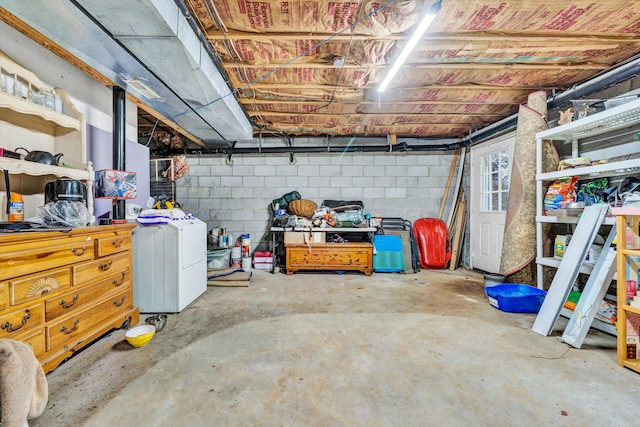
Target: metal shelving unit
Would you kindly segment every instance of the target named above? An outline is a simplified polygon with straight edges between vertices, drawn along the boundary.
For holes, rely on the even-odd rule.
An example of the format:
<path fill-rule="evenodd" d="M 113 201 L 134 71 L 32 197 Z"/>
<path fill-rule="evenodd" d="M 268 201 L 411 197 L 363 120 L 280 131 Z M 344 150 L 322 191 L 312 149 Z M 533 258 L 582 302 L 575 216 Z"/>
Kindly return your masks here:
<path fill-rule="evenodd" d="M 578 120 L 573 122 L 543 131 L 536 134 L 536 187 L 537 194 L 536 217 L 536 240 L 537 286 L 542 289 L 544 285 L 544 268 L 558 268 L 560 261 L 544 253 L 544 244 L 543 225 L 548 224 L 567 224 L 571 226 L 577 224 L 579 218 L 575 216 L 546 216 L 544 209 L 545 186 L 549 183 L 561 178 L 578 176 L 582 179 L 590 179 L 618 177 L 636 173 L 640 173 L 640 158 L 628 159 L 615 162 L 609 162 L 605 159 L 590 159 L 602 162 L 591 166 L 586 166 L 557 171 L 542 171 L 542 165 L 544 141 L 567 143 L 571 144 L 572 157 L 580 157 L 581 145 L 582 140 L 628 128 L 637 127 L 640 132 L 640 99 L 632 101 Z M 615 326 L 595 321 L 592 326 L 609 333 L 615 334 Z M 584 274 L 590 274 L 592 266 L 585 263 L 579 271 Z M 615 217 L 606 217 L 602 225 L 610 226 L 615 224 Z M 563 308 L 562 316 L 571 317 L 571 312 Z"/>

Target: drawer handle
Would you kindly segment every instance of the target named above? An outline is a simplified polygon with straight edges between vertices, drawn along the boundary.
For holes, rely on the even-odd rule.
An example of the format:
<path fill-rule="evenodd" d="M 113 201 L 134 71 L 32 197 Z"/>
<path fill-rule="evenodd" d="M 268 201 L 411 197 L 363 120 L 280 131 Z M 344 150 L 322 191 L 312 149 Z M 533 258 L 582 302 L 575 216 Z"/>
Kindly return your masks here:
<path fill-rule="evenodd" d="M 115 279 L 112 282 L 115 287 L 117 287 L 123 284 L 125 280 L 125 273 L 123 272 L 121 276 L 121 277 L 120 281 L 119 281 Z"/>
<path fill-rule="evenodd" d="M 80 319 L 78 319 L 74 322 L 73 326 L 74 325 L 72 329 L 67 329 L 67 327 L 66 326 L 62 326 L 60 329 L 60 332 L 65 333 L 63 334 L 67 335 L 77 330 Z"/>
<path fill-rule="evenodd" d="M 87 246 L 85 246 L 81 248 L 83 249 L 74 248 L 71 250 L 76 256 L 80 256 L 84 255 L 87 249 Z"/>
<path fill-rule="evenodd" d="M 66 309 L 72 307 L 77 301 L 80 295 L 76 294 L 73 299 L 70 303 L 67 303 L 64 299 L 59 302 L 59 305 Z"/>
<path fill-rule="evenodd" d="M 120 240 L 115 241 L 117 240 L 112 241 L 112 245 L 116 248 L 117 248 L 121 247 L 123 243 L 123 239 L 118 239 Z"/>
<path fill-rule="evenodd" d="M 114 260 L 111 260 L 107 263 L 103 264 L 101 263 L 99 264 L 99 268 L 101 271 L 105 271 L 111 268 L 113 261 Z"/>
<path fill-rule="evenodd" d="M 125 296 L 122 296 L 120 301 L 118 304 L 118 301 L 113 301 L 113 305 L 117 307 L 120 307 L 123 303 L 124 305 L 125 300 Z"/>
<path fill-rule="evenodd" d="M 25 310 L 25 313 L 26 312 L 20 325 L 14 328 L 12 324 L 11 323 L 7 321 L 1 325 L 1 329 L 4 330 L 6 329 L 9 332 L 13 332 L 18 330 L 24 326 L 30 318 L 31 316 L 29 310 Z"/>

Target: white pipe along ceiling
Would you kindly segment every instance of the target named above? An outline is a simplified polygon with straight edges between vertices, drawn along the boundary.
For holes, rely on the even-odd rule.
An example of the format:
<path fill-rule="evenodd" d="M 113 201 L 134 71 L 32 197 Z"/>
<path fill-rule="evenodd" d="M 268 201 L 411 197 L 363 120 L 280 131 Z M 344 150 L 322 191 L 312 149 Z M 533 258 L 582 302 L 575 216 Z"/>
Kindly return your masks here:
<path fill-rule="evenodd" d="M 1 0 L 0 6 L 26 23 L 119 86 L 138 97 L 151 107 L 202 141 L 213 141 L 224 146 L 232 141 L 253 139 L 252 125 L 231 91 L 224 77 L 215 65 L 214 60 L 200 40 L 175 2 L 171 0 L 84 0 L 62 1 L 40 0 Z M 145 96 L 139 92 L 146 88 L 152 90 Z M 114 15 L 113 10 L 127 11 Z"/>

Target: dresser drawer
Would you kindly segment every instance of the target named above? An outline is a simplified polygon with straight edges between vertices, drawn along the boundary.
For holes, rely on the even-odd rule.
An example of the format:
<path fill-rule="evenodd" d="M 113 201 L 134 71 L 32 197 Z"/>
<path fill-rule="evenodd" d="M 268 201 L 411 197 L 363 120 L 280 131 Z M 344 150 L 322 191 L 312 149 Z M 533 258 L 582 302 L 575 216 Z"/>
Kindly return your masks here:
<path fill-rule="evenodd" d="M 45 337 L 43 328 L 38 328 L 20 339 L 21 341 L 25 342 L 31 346 L 33 350 L 36 357 L 38 357 L 44 354 L 46 350 L 45 341 Z"/>
<path fill-rule="evenodd" d="M 7 305 L 6 304 L 7 299 L 6 292 L 7 286 L 5 286 L 5 283 L 0 283 L 0 310 L 1 310 L 5 309 Z"/>
<path fill-rule="evenodd" d="M 28 301 L 36 299 L 47 294 L 63 290 L 71 286 L 71 269 L 69 267 L 47 271 L 27 276 L 23 276 L 19 278 L 8 281 L 11 305 L 18 305 Z"/>
<path fill-rule="evenodd" d="M 84 308 L 89 304 L 95 303 L 95 301 L 111 292 L 115 292 L 119 290 L 130 289 L 130 271 L 124 271 L 119 273 L 113 274 L 109 277 L 94 284 L 76 289 L 61 295 L 47 299 L 45 302 L 45 316 L 47 321 L 49 321 L 66 314 L 73 313 Z"/>
<path fill-rule="evenodd" d="M 35 271 L 47 270 L 83 261 L 93 260 L 94 256 L 94 244 L 93 240 L 81 239 L 76 243 L 68 243 L 52 246 L 47 246 L 40 248 L 32 248 L 24 250 L 19 250 L 0 255 L 0 280 L 29 274 Z"/>
<path fill-rule="evenodd" d="M 34 328 L 41 327 L 43 322 L 43 307 L 42 303 L 37 303 L 26 307 L 6 313 L 3 313 L 0 317 L 0 338 L 12 339 Z"/>
<path fill-rule="evenodd" d="M 74 285 L 79 285 L 100 280 L 111 276 L 113 272 L 128 270 L 130 263 L 130 259 L 129 252 L 126 252 L 104 257 L 91 262 L 73 266 L 73 281 Z"/>
<path fill-rule="evenodd" d="M 92 306 L 88 306 L 84 309 L 72 315 L 56 321 L 51 322 L 46 328 L 47 344 L 47 352 L 67 342 L 70 338 L 90 330 L 101 322 L 118 312 L 132 307 L 133 303 L 129 289 L 126 289 L 103 300 Z"/>
<path fill-rule="evenodd" d="M 116 253 L 126 251 L 131 249 L 132 243 L 132 239 L 130 235 L 124 236 L 117 236 L 106 238 L 101 238 L 97 239 L 97 256 L 102 257 Z"/>

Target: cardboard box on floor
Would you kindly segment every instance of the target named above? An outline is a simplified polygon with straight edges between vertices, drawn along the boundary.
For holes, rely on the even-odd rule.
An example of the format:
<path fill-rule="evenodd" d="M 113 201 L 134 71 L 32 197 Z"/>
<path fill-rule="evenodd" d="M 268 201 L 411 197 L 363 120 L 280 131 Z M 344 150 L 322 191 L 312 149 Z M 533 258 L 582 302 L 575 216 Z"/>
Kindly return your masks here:
<path fill-rule="evenodd" d="M 298 231 L 286 231 L 284 234 L 284 241 L 285 245 L 290 244 L 296 244 L 319 243 L 326 243 L 326 233 L 322 232 Z"/>

